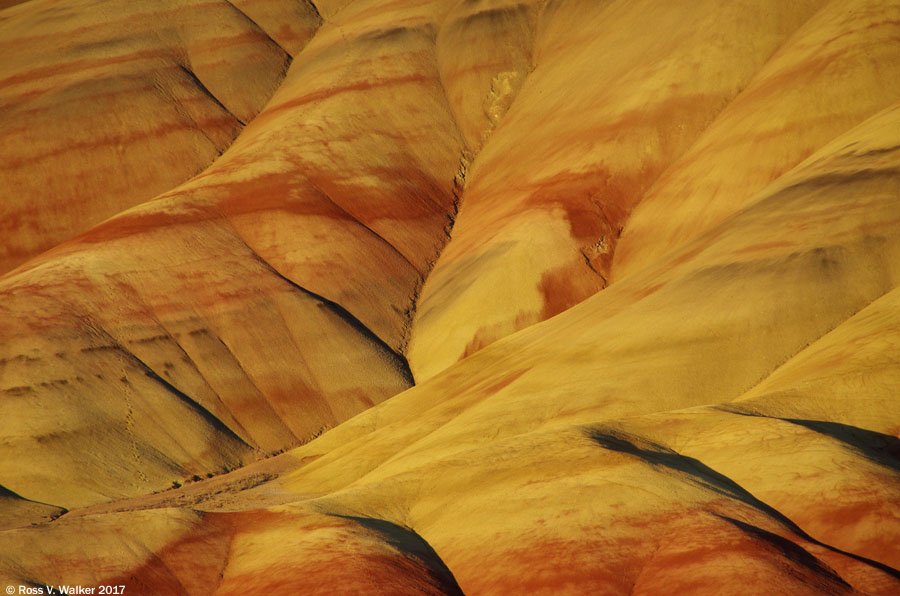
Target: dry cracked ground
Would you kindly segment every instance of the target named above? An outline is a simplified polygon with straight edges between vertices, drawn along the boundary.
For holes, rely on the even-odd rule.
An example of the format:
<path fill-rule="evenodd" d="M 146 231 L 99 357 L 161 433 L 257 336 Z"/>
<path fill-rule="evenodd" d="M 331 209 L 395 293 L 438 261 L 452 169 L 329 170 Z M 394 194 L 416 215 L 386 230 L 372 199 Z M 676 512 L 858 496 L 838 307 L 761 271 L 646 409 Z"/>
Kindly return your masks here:
<path fill-rule="evenodd" d="M 2 0 L 0 17 L 0 582 L 20 593 L 48 585 L 125 585 L 125 595 L 201 596 L 297 594 L 704 596 L 898 595 L 900 583 L 900 1 L 880 0 Z"/>

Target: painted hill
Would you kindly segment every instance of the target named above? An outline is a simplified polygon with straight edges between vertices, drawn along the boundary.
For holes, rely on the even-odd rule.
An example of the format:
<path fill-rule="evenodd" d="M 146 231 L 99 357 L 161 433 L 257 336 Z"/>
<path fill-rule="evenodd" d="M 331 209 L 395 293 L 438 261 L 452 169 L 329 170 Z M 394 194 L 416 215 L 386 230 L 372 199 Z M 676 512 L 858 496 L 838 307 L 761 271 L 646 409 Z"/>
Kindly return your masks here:
<path fill-rule="evenodd" d="M 640 0 L 257 1 L 167 4 L 31 0 L 0 12 L 0 43 L 30 48 L 3 65 L 7 131 L 35 119 L 24 140 L 8 144 L 7 252 L 53 247 L 0 277 L 0 581 L 13 586 L 122 584 L 129 594 L 606 594 L 611 595 L 900 594 L 900 359 L 900 87 L 900 4 L 885 0 L 662 3 Z M 196 116 L 177 136 L 134 142 L 135 161 L 106 158 L 107 141 L 204 105 L 239 122 L 208 155 L 195 140 L 210 133 Z M 176 72 L 194 75 L 159 105 L 159 90 L 120 95 L 122 80 L 162 80 Z M 133 70 L 94 71 L 77 60 L 110 60 Z M 73 112 L 99 124 L 57 133 Z M 109 96 L 109 105 L 71 92 L 86 85 Z M 80 189 L 60 181 L 77 170 L 91 183 Z M 126 58 L 134 51 L 166 54 L 147 63 Z M 164 151 L 182 170 L 148 157 Z M 40 164 L 29 151 L 56 147 Z"/>
<path fill-rule="evenodd" d="M 7 9 L 0 14 L 0 103 L 0 166 L 4 182 L 0 195 L 0 271 L 6 271 L 128 207 L 144 202 L 199 173 L 225 150 L 247 122 L 253 118 L 281 82 L 291 58 L 313 34 L 321 20 L 311 5 L 283 3 L 285 22 L 277 26 L 265 17 L 270 10 L 254 2 L 85 1 L 67 2 L 40 0 Z"/>

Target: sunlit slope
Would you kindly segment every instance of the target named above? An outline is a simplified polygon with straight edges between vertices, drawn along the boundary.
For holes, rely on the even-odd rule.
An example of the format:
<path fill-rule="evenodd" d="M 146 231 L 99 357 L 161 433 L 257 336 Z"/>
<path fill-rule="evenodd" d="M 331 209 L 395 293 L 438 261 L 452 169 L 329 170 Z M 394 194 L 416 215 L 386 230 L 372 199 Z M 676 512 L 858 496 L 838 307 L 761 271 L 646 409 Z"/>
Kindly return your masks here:
<path fill-rule="evenodd" d="M 272 590 L 309 593 L 434 594 L 580 594 L 597 591 L 606 594 L 744 594 L 753 589 L 770 594 L 892 594 L 900 584 L 894 571 L 820 543 L 737 484 L 701 462 L 644 439 L 599 425 L 559 431 L 533 433 L 437 463 L 437 467 L 415 469 L 384 482 L 366 482 L 332 497 L 264 509 L 217 511 L 215 501 L 194 503 L 195 510 L 164 509 L 67 516 L 46 526 L 0 531 L 0 576 L 9 583 L 121 583 L 136 591 L 161 594 L 262 594 Z M 72 536 L 81 536 L 80 548 L 73 548 Z"/>
<path fill-rule="evenodd" d="M 549 424 L 579 422 L 721 402 L 739 397 L 774 372 L 791 357 L 897 286 L 900 281 L 900 193 L 900 151 L 896 150 L 900 105 L 879 114 L 837 139 L 760 194 L 753 205 L 654 267 L 616 284 L 557 317 L 523 331 L 451 367 L 446 372 L 333 431 L 316 443 L 334 447 L 328 458 L 360 448 L 359 456 L 345 458 L 347 475 L 377 456 L 381 439 L 394 445 L 425 436 L 423 445 L 453 449 Z M 358 429 L 371 430 L 375 419 L 386 426 L 355 442 Z M 886 415 L 896 410 L 876 402 L 872 416 Z M 322 474 L 331 489 L 340 475 Z M 417 424 L 402 424 L 397 418 L 417 418 Z M 325 465 L 326 458 L 308 467 Z"/>
<path fill-rule="evenodd" d="M 530 72 L 522 83 L 515 69 L 505 73 L 491 87 L 516 92 L 510 107 L 468 169 L 467 184 L 453 236 L 421 293 L 410 351 L 410 363 L 417 379 L 428 378 L 454 361 L 503 336 L 564 310 L 620 277 L 653 263 L 742 208 L 752 195 L 828 141 L 900 97 L 892 81 L 900 66 L 892 2 L 774 3 L 764 11 L 758 3 L 716 3 L 701 10 L 673 4 L 570 2 L 549 5 L 538 19 Z M 654 35 L 632 35 L 635 29 L 653 30 Z M 577 35 L 583 25 L 590 35 Z M 623 245 L 616 247 L 624 228 Z"/>
<path fill-rule="evenodd" d="M 228 485 L 214 479 L 210 485 L 67 515 L 52 523 L 0 532 L 0 570 L 11 581 L 115 581 L 173 594 L 266 593 L 276 576 L 283 588 L 316 593 L 309 578 L 335 582 L 329 590 L 357 589 L 360 576 L 377 578 L 365 588 L 370 593 L 603 594 L 896 594 L 900 586 L 894 542 L 900 533 L 897 452 L 900 410 L 892 396 L 896 385 L 900 153 L 895 149 L 900 107 L 892 107 L 836 139 L 761 193 L 750 208 L 726 221 L 654 269 L 630 277 L 565 313 L 494 344 L 424 383 L 347 421 L 309 444 L 285 454 L 277 479 L 249 468 Z M 98 541 L 76 553 L 65 546 L 75 534 Z M 86 563 L 97 556 L 106 572 Z M 60 552 L 71 567 L 59 567 Z"/>
<path fill-rule="evenodd" d="M 685 154 L 659 178 L 629 219 L 614 258 L 612 273 L 616 281 L 659 260 L 747 206 L 759 190 L 838 135 L 899 99 L 900 88 L 893 82 L 900 70 L 900 46 L 896 42 L 900 27 L 900 3 L 866 0 L 850 2 L 832 2 L 815 14 L 778 51 Z"/>
<path fill-rule="evenodd" d="M 777 509 L 811 534 L 833 546 L 899 568 L 900 560 L 895 546 L 900 536 L 898 465 L 900 409 L 887 393 L 896 367 L 896 354 L 890 345 L 898 340 L 897 326 L 880 326 L 895 321 L 898 290 L 892 291 L 792 358 L 767 380 L 732 403 L 627 418 L 611 425 L 618 430 L 635 434 L 699 460 L 743 486 L 755 496 Z M 777 391 L 774 384 L 778 378 L 791 384 Z M 815 365 L 828 367 L 829 373 L 814 370 Z"/>
<path fill-rule="evenodd" d="M 893 563 L 897 477 L 884 442 L 854 441 L 854 437 L 879 437 L 878 433 L 846 426 L 842 436 L 828 431 L 833 423 L 781 419 L 737 409 L 735 404 L 529 433 L 380 474 L 374 472 L 344 491 L 303 504 L 234 513 L 236 503 L 256 504 L 268 494 L 281 500 L 298 478 L 261 485 L 252 501 L 248 492 L 227 495 L 231 502 L 222 512 L 222 485 L 211 486 L 206 500 L 197 496 L 190 506 L 219 513 L 201 515 L 169 509 L 149 513 L 75 514 L 43 528 L 2 532 L 0 551 L 21 554 L 0 558 L 0 572 L 8 581 L 59 582 L 70 576 L 85 584 L 123 582 L 132 588 L 167 594 L 260 594 L 273 589 L 339 593 L 456 593 L 457 582 L 465 593 L 582 593 L 599 589 L 608 594 L 744 594 L 753 589 L 770 594 L 855 594 L 895 594 L 899 575 L 877 560 Z M 800 382 L 797 364 L 844 342 L 860 349 L 854 363 L 872 363 L 893 354 L 878 350 L 893 334 L 882 332 L 870 342 L 863 334 L 895 296 L 893 292 L 839 327 L 780 369 Z M 839 416 L 850 395 L 817 401 Z M 87 552 L 66 547 L 74 534 L 90 537 Z M 839 529 L 842 535 L 823 537 L 823 523 Z M 876 514 L 876 532 L 858 518 Z M 845 537 L 868 538 L 848 549 Z M 46 552 L 65 553 L 65 567 Z M 152 505 L 134 501 L 127 506 L 133 510 Z M 808 407 L 803 415 L 821 417 Z M 165 530 L 165 545 L 155 542 Z M 300 490 L 295 499 L 310 498 Z"/>
<path fill-rule="evenodd" d="M 168 190 L 202 170 L 229 146 L 242 127 L 258 113 L 282 80 L 292 52 L 301 48 L 322 22 L 313 7 L 303 2 L 182 2 L 150 0 L 77 1 L 33 0 L 0 13 L 0 172 L 0 272 L 4 272 L 118 212 Z M 260 12 L 277 15 L 284 24 L 270 34 L 252 19 Z"/>
<path fill-rule="evenodd" d="M 789 483 L 771 482 L 770 491 L 777 496 L 777 504 L 794 519 L 826 541 L 882 561 L 900 570 L 900 554 L 896 547 L 900 537 L 900 485 L 896 476 L 900 470 L 900 405 L 895 397 L 898 384 L 898 343 L 900 339 L 900 291 L 894 290 L 868 307 L 802 352 L 730 406 L 734 412 L 790 422 L 790 435 L 812 431 L 823 441 L 842 447 L 840 457 L 828 458 L 828 450 L 813 454 L 818 463 Z M 769 441 L 759 444 L 757 459 L 764 461 L 773 450 Z M 733 459 L 733 476 L 738 479 L 744 456 Z M 785 452 L 796 452 L 796 442 L 782 438 Z M 761 478 L 771 478 L 768 466 L 754 472 Z M 799 501 L 794 495 L 802 484 L 806 497 Z"/>
<path fill-rule="evenodd" d="M 801 25 L 825 3 L 821 2 L 718 2 L 684 3 L 570 1 L 547 3 L 534 22 L 530 52 L 510 43 L 488 90 L 483 82 L 479 98 L 459 97 L 459 110 L 468 115 L 482 110 L 480 134 L 473 129 L 478 120 L 469 117 L 468 137 L 483 144 L 466 171 L 466 186 L 452 238 L 423 288 L 416 315 L 409 357 L 416 379 L 425 379 L 497 339 L 560 312 L 605 287 L 616 245 L 629 213 L 664 170 L 687 149 Z M 522 4 L 478 13 L 478 22 L 465 30 L 474 32 L 492 23 L 497 31 L 524 30 L 530 14 Z M 449 75 L 448 82 L 476 82 L 474 75 Z M 480 86 L 470 86 L 470 96 Z"/>
<path fill-rule="evenodd" d="M 3 532 L 0 541 L 0 581 L 8 583 L 97 585 L 100 581 L 123 585 L 135 593 L 175 595 L 291 593 L 352 596 L 374 593 L 405 595 L 462 596 L 451 574 L 427 543 L 410 531 L 389 522 L 314 512 L 304 507 L 291 506 L 274 509 L 224 513 L 168 509 L 108 514 L 79 518 L 53 527 Z M 53 549 L 63 557 L 52 562 L 42 554 Z M 77 534 L 83 537 L 77 545 L 71 538 Z M 8 554 L 19 553 L 14 561 Z"/>
<path fill-rule="evenodd" d="M 895 108 L 876 117 L 836 141 L 782 181 L 752 208 L 728 221 L 650 274 L 630 277 L 566 313 L 487 348 L 431 380 L 350 421 L 295 453 L 305 463 L 287 485 L 303 494 L 336 491 L 337 503 L 347 495 L 390 512 L 408 502 L 413 511 L 421 499 L 433 502 L 432 511 L 442 511 L 469 493 L 481 506 L 498 501 L 465 481 L 490 463 L 529 459 L 520 449 L 499 454 L 501 441 L 527 443 L 526 437 L 565 428 L 592 428 L 604 419 L 661 412 L 647 422 L 626 419 L 603 427 L 652 442 L 638 451 L 673 452 L 698 459 L 790 517 L 813 536 L 888 565 L 897 565 L 887 545 L 900 528 L 891 503 L 897 503 L 896 445 L 900 411 L 891 397 L 894 336 L 888 314 L 897 294 L 887 294 L 898 282 L 900 154 L 894 149 L 900 109 Z M 532 534 L 536 526 L 515 521 L 515 514 L 485 514 L 473 526 L 480 529 L 490 518 Z M 666 410 L 737 400 L 734 407 L 669 415 Z M 880 593 L 891 593 L 897 586 L 884 578 L 872 580 Z M 440 542 L 412 520 L 411 524 L 444 555 Z M 506 496 L 515 492 L 502 483 L 511 476 L 491 474 Z M 848 381 L 829 383 L 822 370 Z M 467 516 L 448 514 L 452 527 Z M 462 570 L 444 557 L 459 580 Z M 551 468 L 561 475 L 566 467 L 558 462 Z M 445 494 L 458 484 L 465 486 L 451 496 Z M 747 393 L 770 374 L 772 380 Z M 574 491 L 574 480 L 562 492 Z"/>
<path fill-rule="evenodd" d="M 900 407 L 897 402 L 900 311 L 900 102 L 873 72 L 894 72 L 889 3 L 705 4 L 700 8 L 645 2 L 334 1 L 317 6 L 324 22 L 295 58 L 279 89 L 226 152 L 199 176 L 111 219 L 0 278 L 0 561 L 0 584 L 124 584 L 128 593 L 191 595 L 270 594 L 603 594 L 612 596 L 893 595 L 900 593 Z M 592 261 L 577 230 L 597 231 L 616 220 L 634 245 L 612 264 L 613 244 Z M 703 203 L 711 216 L 682 237 L 654 236 L 671 209 L 676 224 Z M 728 125 L 769 153 L 758 158 L 728 145 Z M 622 199 L 615 216 L 597 220 L 599 197 Z M 501 309 L 511 323 L 470 344 Z M 837 52 L 826 69 L 806 68 L 823 47 Z M 532 288 L 550 270 L 555 288 L 535 298 Z M 809 124 L 794 136 L 779 127 L 794 117 Z M 259 19 L 284 3 L 256 1 Z"/>
<path fill-rule="evenodd" d="M 454 203 L 462 144 L 439 79 L 432 32 L 441 6 L 427 4 L 397 11 L 355 5 L 337 12 L 347 20 L 326 24 L 296 58 L 281 88 L 226 153 L 201 175 L 175 189 L 107 221 L 0 280 L 0 372 L 3 467 L 0 484 L 24 498 L 67 507 L 164 488 L 187 477 L 232 469 L 255 455 L 298 444 L 411 384 L 403 353 L 414 292 L 443 243 Z"/>

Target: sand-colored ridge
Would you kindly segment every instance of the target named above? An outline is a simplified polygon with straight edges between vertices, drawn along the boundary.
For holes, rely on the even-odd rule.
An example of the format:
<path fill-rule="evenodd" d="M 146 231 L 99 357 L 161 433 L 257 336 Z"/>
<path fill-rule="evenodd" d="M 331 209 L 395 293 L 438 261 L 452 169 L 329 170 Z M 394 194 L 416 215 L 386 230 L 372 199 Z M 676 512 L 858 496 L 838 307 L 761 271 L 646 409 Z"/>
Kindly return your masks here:
<path fill-rule="evenodd" d="M 5 57 L 0 68 L 0 168 L 5 182 L 0 203 L 0 271 L 4 272 L 115 214 L 174 187 L 204 169 L 228 147 L 244 125 L 256 115 L 281 82 L 291 56 L 231 2 L 58 2 L 35 0 L 0 14 L 0 50 Z M 303 47 L 321 21 L 310 7 L 308 16 L 281 33 L 293 40 L 293 50 Z M 294 19 L 303 9 L 285 1 L 283 7 L 244 2 L 252 8 Z"/>
<path fill-rule="evenodd" d="M 413 29 L 375 44 L 371 33 L 385 28 L 377 15 L 364 18 L 354 38 L 344 25 L 325 26 L 295 59 L 284 84 L 228 151 L 201 175 L 148 203 L 132 208 L 26 264 L 0 281 L 4 301 L 3 390 L 12 397 L 4 401 L 11 453 L 20 458 L 42 460 L 10 489 L 69 506 L 161 489 L 184 477 L 229 469 L 261 454 L 306 441 L 359 411 L 408 387 L 412 381 L 402 353 L 410 303 L 429 261 L 446 239 L 447 216 L 454 207 L 454 178 L 461 151 L 437 71 L 432 38 Z M 35 434 L 68 432 L 71 441 L 89 441 L 102 429 L 110 448 L 67 451 L 61 441 L 35 441 Z M 364 71 L 355 72 L 358 83 L 346 78 L 356 64 L 378 65 L 371 51 L 377 47 L 396 66 L 397 74 L 370 71 L 381 82 L 373 87 Z M 28 426 L 18 412 L 39 391 L 47 409 L 39 430 Z M 58 492 L 48 480 L 60 468 L 70 469 L 80 488 Z M 395 118 L 397 88 L 402 89 L 418 118 Z M 187 408 L 214 426 L 179 417 L 178 408 Z M 344 127 L 336 126 L 333 114 L 346 114 Z M 425 28 L 432 14 L 424 10 L 419 18 Z"/>
<path fill-rule="evenodd" d="M 676 6 L 651 3 L 564 2 L 547 4 L 536 21 L 530 64 L 516 68 L 505 64 L 494 78 L 514 75 L 508 84 L 498 79 L 493 87 L 518 90 L 491 136 L 467 169 L 467 182 L 453 236 L 422 290 L 408 355 L 416 379 L 425 379 L 501 337 L 556 314 L 605 287 L 619 236 L 629 213 L 657 177 L 688 148 L 784 42 L 822 3 L 773 3 L 762 12 L 757 3 L 708 3 L 689 13 Z M 632 36 L 635 27 L 656 31 L 653 36 Z M 514 65 L 515 55 L 503 58 Z"/>
<path fill-rule="evenodd" d="M 203 514 L 201 525 L 190 528 L 170 546 L 152 549 L 164 561 L 165 593 L 191 593 L 174 587 L 182 578 L 208 566 L 225 579 L 210 593 L 231 594 L 231 578 L 242 578 L 246 589 L 262 591 L 260 569 L 270 578 L 277 568 L 282 582 L 307 581 L 325 571 L 315 566 L 361 554 L 370 578 L 397 564 L 364 555 L 340 536 L 329 536 L 301 521 L 312 511 L 327 511 L 341 519 L 386 520 L 375 524 L 379 540 L 395 545 L 396 535 L 385 536 L 384 528 L 412 528 L 464 592 L 532 590 L 543 593 L 578 593 L 590 586 L 625 595 L 634 585 L 638 594 L 673 594 L 719 587 L 720 593 L 740 593 L 749 586 L 767 586 L 772 594 L 855 593 L 847 579 L 866 593 L 891 594 L 898 582 L 896 571 L 818 542 L 739 485 L 700 462 L 637 436 L 599 427 L 554 431 L 501 442 L 489 448 L 477 468 L 460 459 L 441 466 L 441 474 L 428 476 L 427 483 L 442 504 L 420 496 L 413 505 L 395 498 L 410 489 L 414 476 L 368 485 L 309 503 L 240 512 Z M 161 509 L 139 518 L 137 512 L 63 518 L 45 527 L 40 537 L 47 543 L 64 538 L 73 526 L 92 534 L 126 515 L 132 519 L 126 540 L 144 542 L 143 525 L 165 523 L 179 510 Z M 152 586 L 161 581 L 159 564 L 140 564 L 119 577 L 133 586 Z M 415 589 L 417 583 L 404 572 L 377 583 L 380 589 Z M 228 556 L 215 548 L 223 525 L 231 530 Z M 20 530 L 1 533 L 0 540 L 31 538 L 35 532 Z M 87 583 L 99 581 L 85 574 L 91 567 L 75 565 L 70 571 Z M 332 589 L 355 585 L 352 576 L 331 574 L 340 580 Z M 278 566 L 288 556 L 303 574 Z M 491 551 L 483 551 L 484 538 L 491 535 Z M 266 546 L 274 541 L 280 544 L 277 555 Z M 45 568 L 44 575 L 61 575 L 61 570 Z M 672 573 L 688 564 L 692 574 Z M 743 569 L 740 583 L 733 574 L 735 568 Z M 564 502 L 581 503 L 581 507 L 560 507 Z M 528 458 L 528 453 L 544 453 L 539 460 Z M 599 519 L 603 532 L 591 531 Z M 187 570 L 182 566 L 185 559 L 194 561 Z"/>
<path fill-rule="evenodd" d="M 900 94 L 884 74 L 900 68 L 900 56 L 895 40 L 900 7 L 893 3 L 857 2 L 851 6 L 842 2 L 830 2 L 801 27 L 718 117 L 696 143 L 656 182 L 625 227 L 620 248 L 614 257 L 613 278 L 618 280 L 648 265 L 696 238 L 750 203 L 758 191 L 827 142 L 900 99 Z"/>
<path fill-rule="evenodd" d="M 345 426 L 347 434 L 375 419 L 396 421 L 396 416 L 420 416 L 430 408 L 441 420 L 456 420 L 457 435 L 428 435 L 434 445 L 466 445 L 463 436 L 480 436 L 474 421 L 491 429 L 491 435 L 513 433 L 539 419 L 560 421 L 588 415 L 621 416 L 653 409 L 667 410 L 736 398 L 780 367 L 786 360 L 890 290 L 899 280 L 894 253 L 898 248 L 896 211 L 897 153 L 878 151 L 885 139 L 870 137 L 871 130 L 890 130 L 899 113 L 896 109 L 886 112 L 834 144 L 844 150 L 795 173 L 786 189 L 774 187 L 771 195 L 654 270 L 617 285 L 548 322 L 533 327 L 463 361 L 442 375 L 381 406 L 391 414 L 366 413 Z M 389 433 L 429 434 L 430 425 L 420 420 L 416 425 L 394 424 Z M 339 451 L 351 449 L 350 436 L 337 429 L 331 433 Z M 819 168 L 850 170 L 823 182 Z M 370 436 L 364 442 L 370 458 L 376 442 Z M 638 373 L 652 364 L 652 377 Z M 729 375 L 719 374 L 720 366 L 728 367 Z M 411 411 L 404 407 L 421 400 Z"/>
<path fill-rule="evenodd" d="M 511 594 L 892 596 L 900 592 L 900 410 L 896 401 L 900 286 L 900 99 L 888 81 L 897 69 L 893 0 L 663 4 L 642 0 L 360 0 L 217 0 L 206 5 L 253 35 L 225 39 L 204 25 L 182 39 L 193 55 L 177 105 L 203 86 L 202 104 L 232 115 L 237 128 L 196 171 L 77 230 L 0 278 L 0 583 L 7 585 L 124 585 L 128 594 L 203 596 L 263 594 Z M 33 0 L 0 12 L 0 28 L 52 8 L 70 17 L 31 28 L 34 35 L 59 35 L 59 65 L 73 65 L 63 50 L 97 6 L 86 0 Z M 282 68 L 268 83 L 241 88 L 234 51 L 249 44 Z M 165 6 L 156 25 L 146 22 L 150 3 L 114 4 L 148 32 L 168 30 Z M 79 74 L 25 69 L 41 84 Z M 170 145 L 197 157 L 189 139 Z M 171 14 L 206 14 L 192 3 Z M 47 103 L 48 122 L 64 111 Z"/>

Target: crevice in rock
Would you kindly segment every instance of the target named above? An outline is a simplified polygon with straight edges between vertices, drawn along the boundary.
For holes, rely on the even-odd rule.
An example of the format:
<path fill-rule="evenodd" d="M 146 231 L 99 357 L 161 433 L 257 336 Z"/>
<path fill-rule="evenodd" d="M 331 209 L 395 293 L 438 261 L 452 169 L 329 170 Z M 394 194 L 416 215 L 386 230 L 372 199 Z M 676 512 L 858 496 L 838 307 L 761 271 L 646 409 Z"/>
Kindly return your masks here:
<path fill-rule="evenodd" d="M 288 57 L 288 63 L 294 57 L 267 33 L 258 23 L 238 7 L 230 0 L 222 0 L 243 18 L 247 20 L 252 26 L 261 32 L 282 52 Z M 318 15 L 318 11 L 316 8 L 316 12 Z"/>
<path fill-rule="evenodd" d="M 109 349 L 115 350 L 123 355 L 140 369 L 145 375 L 179 400 L 196 413 L 214 429 L 229 439 L 236 442 L 252 451 L 254 447 L 247 442 L 215 416 L 195 399 L 185 393 L 164 379 L 134 353 L 127 348 L 112 335 L 96 323 L 88 320 L 84 323 L 93 335 L 105 338 L 110 342 Z"/>
<path fill-rule="evenodd" d="M 669 448 L 639 436 L 616 429 L 600 425 L 585 429 L 586 436 L 605 449 L 629 455 L 641 460 L 654 468 L 662 468 L 683 476 L 686 480 L 703 488 L 744 503 L 761 512 L 805 540 L 839 554 L 850 557 L 880 570 L 896 579 L 900 579 L 900 571 L 887 565 L 824 543 L 811 536 L 786 515 L 756 497 L 732 479 L 708 466 L 698 459 L 682 455 Z M 727 521 L 733 521 L 724 516 L 711 512 L 716 516 Z"/>
<path fill-rule="evenodd" d="M 420 535 L 411 528 L 399 525 L 383 519 L 351 515 L 344 515 L 331 513 L 327 515 L 351 521 L 380 537 L 386 543 L 404 556 L 421 564 L 427 571 L 430 580 L 446 596 L 465 596 L 453 574 L 431 545 Z"/>
<path fill-rule="evenodd" d="M 409 365 L 404 354 L 392 348 L 382 339 L 351 313 L 338 303 L 333 301 L 302 286 L 284 275 L 260 255 L 235 231 L 235 235 L 251 253 L 254 259 L 269 271 L 297 291 L 319 302 L 361 336 L 377 346 L 384 352 L 393 356 L 395 360 L 394 366 L 408 384 L 413 385 L 413 380 Z"/>

